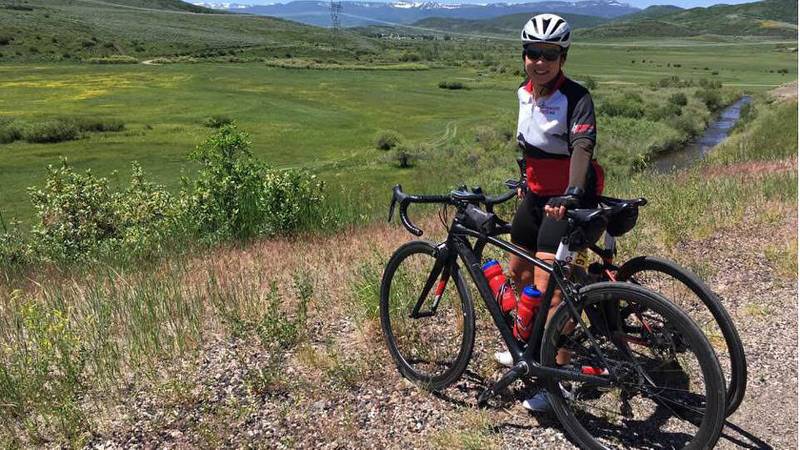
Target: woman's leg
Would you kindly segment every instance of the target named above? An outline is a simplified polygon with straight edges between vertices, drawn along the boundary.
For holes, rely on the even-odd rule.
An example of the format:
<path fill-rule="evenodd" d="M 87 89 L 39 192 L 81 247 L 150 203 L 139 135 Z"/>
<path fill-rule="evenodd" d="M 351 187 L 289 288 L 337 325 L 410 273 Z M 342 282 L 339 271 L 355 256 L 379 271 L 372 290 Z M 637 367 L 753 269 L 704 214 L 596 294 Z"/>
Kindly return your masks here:
<path fill-rule="evenodd" d="M 542 292 L 546 291 L 549 280 L 550 274 L 541 269 L 536 267 L 534 271 L 534 281 L 536 288 Z M 555 312 L 561 302 L 561 293 L 559 289 L 555 289 L 553 295 L 550 308 L 548 312 L 547 320 L 549 321 L 551 317 Z M 570 362 L 571 356 L 568 350 L 563 348 L 558 350 L 556 358 L 556 363 L 559 365 L 564 365 Z M 537 252 L 535 256 L 549 264 L 553 264 L 556 254 L 547 252 Z"/>

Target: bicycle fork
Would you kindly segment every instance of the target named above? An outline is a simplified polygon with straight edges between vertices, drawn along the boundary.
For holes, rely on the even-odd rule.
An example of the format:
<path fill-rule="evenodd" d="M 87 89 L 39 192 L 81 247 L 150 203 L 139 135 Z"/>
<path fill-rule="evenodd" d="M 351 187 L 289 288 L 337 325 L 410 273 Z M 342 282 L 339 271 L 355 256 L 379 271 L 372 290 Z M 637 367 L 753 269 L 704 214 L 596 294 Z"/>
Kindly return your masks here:
<path fill-rule="evenodd" d="M 435 315 L 437 309 L 444 294 L 445 289 L 450 277 L 451 258 L 446 243 L 437 245 L 436 252 L 436 261 L 428 277 L 420 295 L 413 309 L 408 316 L 415 319 L 429 317 Z M 428 311 L 419 311 L 435 284 L 436 284 L 433 303 Z M 435 283 L 439 279 L 438 284 Z"/>

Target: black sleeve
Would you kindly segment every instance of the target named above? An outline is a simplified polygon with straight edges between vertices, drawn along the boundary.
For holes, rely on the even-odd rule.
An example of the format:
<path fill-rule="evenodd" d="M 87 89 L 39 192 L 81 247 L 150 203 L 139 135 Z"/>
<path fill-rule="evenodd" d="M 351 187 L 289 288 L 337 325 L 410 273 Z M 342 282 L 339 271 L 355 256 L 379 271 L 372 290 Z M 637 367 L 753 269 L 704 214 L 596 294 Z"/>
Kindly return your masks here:
<path fill-rule="evenodd" d="M 585 92 L 575 104 L 569 119 L 569 143 L 571 148 L 577 139 L 587 138 L 596 143 L 596 123 L 593 102 L 589 93 Z"/>

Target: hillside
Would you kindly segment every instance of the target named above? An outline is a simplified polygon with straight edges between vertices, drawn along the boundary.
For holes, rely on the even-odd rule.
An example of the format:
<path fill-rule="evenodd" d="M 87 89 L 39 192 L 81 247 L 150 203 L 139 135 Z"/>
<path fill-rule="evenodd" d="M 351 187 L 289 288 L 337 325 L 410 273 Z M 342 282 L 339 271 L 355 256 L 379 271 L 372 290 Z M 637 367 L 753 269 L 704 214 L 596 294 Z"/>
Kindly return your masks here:
<path fill-rule="evenodd" d="M 524 23 L 533 15 L 537 14 L 536 10 L 529 12 L 512 14 L 484 20 L 471 20 L 448 18 L 427 18 L 414 23 L 415 26 L 456 33 L 469 33 L 498 34 L 516 36 Z M 571 14 L 561 14 L 570 24 L 575 29 L 594 27 L 608 22 L 610 20 L 599 17 Z"/>
<path fill-rule="evenodd" d="M 672 14 L 683 10 L 683 8 L 671 5 L 652 5 L 644 10 L 616 18 L 615 21 L 625 21 L 648 18 L 652 19 Z"/>
<path fill-rule="evenodd" d="M 45 61 L 59 61 L 118 55 L 127 55 L 140 59 L 147 57 L 181 55 L 203 56 L 226 55 L 284 56 L 288 53 L 295 55 L 321 56 L 368 50 L 373 47 L 368 38 L 357 36 L 343 36 L 339 48 L 332 48 L 328 31 L 276 18 L 238 15 L 217 12 L 175 0 L 123 0 L 111 2 L 96 0 L 27 0 L 23 3 L 0 0 L 0 62 L 32 60 Z"/>
<path fill-rule="evenodd" d="M 580 35 L 590 38 L 625 37 L 630 36 L 665 36 L 676 37 L 708 34 L 746 36 L 767 36 L 779 38 L 797 38 L 797 3 L 793 0 L 764 0 L 766 1 L 736 5 L 717 5 L 706 8 L 695 8 L 668 13 L 663 7 L 650 12 L 645 11 L 621 18 L 586 31 Z"/>

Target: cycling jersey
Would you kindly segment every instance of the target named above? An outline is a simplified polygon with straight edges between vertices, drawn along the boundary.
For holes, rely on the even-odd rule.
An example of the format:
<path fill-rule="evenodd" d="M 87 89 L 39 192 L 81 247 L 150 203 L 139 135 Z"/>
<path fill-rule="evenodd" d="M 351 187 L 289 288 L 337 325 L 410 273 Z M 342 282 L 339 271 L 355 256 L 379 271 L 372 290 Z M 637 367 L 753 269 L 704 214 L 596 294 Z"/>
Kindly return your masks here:
<path fill-rule="evenodd" d="M 520 105 L 518 121 L 517 138 L 526 160 L 526 174 L 529 190 L 539 196 L 549 196 L 562 195 L 568 187 L 570 160 L 572 145 L 577 139 L 587 138 L 596 143 L 596 127 L 593 103 L 589 92 L 582 86 L 559 73 L 551 94 L 537 99 L 533 98 L 533 83 L 529 80 L 523 83 L 517 91 Z M 587 174 L 586 192 L 592 194 L 600 194 L 603 189 L 604 178 L 602 169 L 594 159 Z"/>

